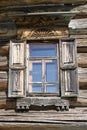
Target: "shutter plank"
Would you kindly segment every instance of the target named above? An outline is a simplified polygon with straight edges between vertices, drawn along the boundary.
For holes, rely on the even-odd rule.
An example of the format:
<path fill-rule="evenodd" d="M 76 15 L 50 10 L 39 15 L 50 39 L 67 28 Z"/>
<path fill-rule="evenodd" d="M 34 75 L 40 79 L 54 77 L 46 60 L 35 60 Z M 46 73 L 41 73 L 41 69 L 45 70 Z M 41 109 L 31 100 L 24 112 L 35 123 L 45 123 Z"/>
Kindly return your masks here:
<path fill-rule="evenodd" d="M 60 43 L 60 67 L 63 69 L 68 69 L 66 68 L 70 69 L 68 68 L 72 69 L 76 67 L 76 60 L 75 56 L 76 52 L 75 45 L 75 41 L 71 39 L 72 40 L 67 39 L 69 40 L 61 40 Z"/>
<path fill-rule="evenodd" d="M 76 47 L 75 40 L 70 38 L 71 39 L 61 39 L 60 42 L 60 71 L 61 87 L 61 96 L 64 97 L 76 97 L 78 94 L 78 75 L 77 64 L 77 60 L 76 56 L 77 58 Z"/>
<path fill-rule="evenodd" d="M 77 69 L 73 69 L 75 70 L 63 70 L 59 71 L 61 72 L 61 95 L 64 97 L 68 96 L 66 97 L 72 97 L 77 96 L 78 92 L 78 88 L 77 85 L 78 87 L 77 74 Z"/>
<path fill-rule="evenodd" d="M 12 43 L 11 41 L 10 46 L 11 44 L 11 50 L 10 48 L 12 56 L 10 57 L 11 59 L 11 63 L 10 61 L 11 65 L 17 64 L 22 65 L 24 65 L 24 44 L 22 43 Z"/>
<path fill-rule="evenodd" d="M 25 42 L 21 43 L 23 42 L 19 43 L 21 42 L 17 43 L 15 43 L 11 41 L 10 42 L 10 56 L 9 71 L 9 86 L 8 90 L 9 90 L 8 96 L 11 97 L 24 97 L 25 95 Z"/>

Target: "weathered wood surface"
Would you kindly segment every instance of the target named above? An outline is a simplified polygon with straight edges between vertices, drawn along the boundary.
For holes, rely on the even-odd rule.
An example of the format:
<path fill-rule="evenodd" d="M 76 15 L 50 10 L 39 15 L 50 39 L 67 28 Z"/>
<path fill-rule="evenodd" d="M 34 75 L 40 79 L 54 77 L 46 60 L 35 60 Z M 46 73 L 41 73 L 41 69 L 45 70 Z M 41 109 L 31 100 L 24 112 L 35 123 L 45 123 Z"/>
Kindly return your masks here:
<path fill-rule="evenodd" d="M 87 130 L 87 126 L 86 122 L 78 123 L 74 122 L 76 123 L 65 122 L 67 121 L 63 122 L 65 121 L 60 121 L 57 123 L 53 123 L 55 124 L 49 123 L 44 123 L 46 122 L 42 123 L 38 123 L 34 122 L 36 123 L 32 122 L 34 123 L 25 122 L 27 123 L 23 122 L 25 123 L 21 122 L 16 123 L 18 122 L 13 123 L 15 122 L 11 123 L 13 122 L 10 123 L 6 122 L 1 122 L 0 125 L 0 129 L 5 130 L 25 130 L 23 129 L 28 130 L 32 130 L 30 129 L 35 130 L 67 130 L 65 129 L 70 130 L 70 129 L 73 130 L 79 130 L 77 129 L 84 130 L 82 129 Z"/>
<path fill-rule="evenodd" d="M 84 19 L 72 19 L 69 24 L 69 28 L 75 29 L 78 28 L 76 29 L 80 28 L 78 29 L 87 28 L 87 18 L 82 18 Z"/>
<path fill-rule="evenodd" d="M 67 0 L 60 0 L 62 1 L 58 0 L 32 0 L 34 1 L 30 0 L 21 0 L 21 3 L 20 0 L 15 1 L 13 0 L 8 0 L 8 2 L 5 0 L 1 0 L 0 3 L 0 7 L 13 6 L 21 5 L 19 6 L 24 5 L 32 4 L 30 5 L 39 4 L 57 4 L 70 3 L 76 3 L 74 4 L 79 3 L 84 3 L 82 2 L 87 3 L 87 0 L 71 0 L 73 1 Z"/>
<path fill-rule="evenodd" d="M 77 57 L 78 61 L 78 66 L 81 67 L 87 67 L 87 53 L 78 53 L 78 57 L 77 55 L 78 59 Z"/>
<path fill-rule="evenodd" d="M 15 113 L 14 111 L 10 110 L 9 111 L 7 110 L 8 111 L 2 110 L 0 112 L 0 118 L 1 116 L 0 121 L 6 122 L 4 121 L 8 122 L 7 121 L 11 122 L 9 121 L 13 122 L 11 121 L 18 123 L 16 122 L 22 123 L 20 122 L 24 123 L 22 122 L 30 123 L 28 122 L 33 123 L 46 123 L 59 124 L 63 124 L 61 123 L 68 124 L 72 124 L 72 125 L 77 122 L 79 121 L 80 122 L 87 122 L 87 109 L 85 108 L 78 108 L 74 110 L 73 109 L 69 109 L 71 110 L 64 112 L 66 111 L 58 112 L 54 110 L 46 111 L 38 111 L 40 112 L 36 111 L 38 112 L 34 111 L 31 111 L 27 113 Z"/>

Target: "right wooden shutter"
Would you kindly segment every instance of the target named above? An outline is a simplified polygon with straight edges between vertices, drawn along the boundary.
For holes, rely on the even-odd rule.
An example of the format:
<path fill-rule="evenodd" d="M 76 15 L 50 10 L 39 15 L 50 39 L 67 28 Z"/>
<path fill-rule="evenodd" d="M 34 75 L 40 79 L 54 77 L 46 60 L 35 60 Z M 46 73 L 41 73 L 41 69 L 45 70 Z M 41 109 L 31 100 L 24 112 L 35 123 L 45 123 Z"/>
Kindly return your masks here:
<path fill-rule="evenodd" d="M 70 39 L 61 39 L 59 45 L 60 43 L 60 71 L 61 87 L 61 96 L 64 97 L 74 97 L 78 96 L 78 79 L 77 64 L 77 50 L 76 46 L 75 39 L 74 39 L 68 38 Z"/>

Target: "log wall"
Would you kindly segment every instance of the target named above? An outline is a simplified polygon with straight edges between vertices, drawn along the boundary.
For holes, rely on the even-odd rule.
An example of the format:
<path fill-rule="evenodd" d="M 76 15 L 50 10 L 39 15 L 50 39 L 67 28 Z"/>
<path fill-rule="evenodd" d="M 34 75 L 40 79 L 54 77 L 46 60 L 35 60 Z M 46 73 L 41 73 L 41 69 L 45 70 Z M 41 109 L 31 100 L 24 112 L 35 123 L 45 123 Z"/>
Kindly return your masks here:
<path fill-rule="evenodd" d="M 68 123 L 72 124 L 72 122 L 87 122 L 87 113 L 86 115 L 87 109 L 87 22 L 84 20 L 87 15 L 84 15 L 83 20 L 81 18 L 83 16 L 75 16 L 78 17 L 77 23 L 79 23 L 80 24 L 82 28 L 78 28 L 77 24 L 75 27 L 77 26 L 77 29 L 68 29 L 67 26 L 67 22 L 64 23 L 64 20 L 68 21 L 67 20 L 67 19 L 64 15 L 64 19 L 60 17 L 48 17 L 45 19 L 44 17 L 36 18 L 29 19 L 29 17 L 18 17 L 13 18 L 14 24 L 14 30 L 11 29 L 13 28 L 8 28 L 7 35 L 6 34 L 4 29 L 4 32 L 2 28 L 0 28 L 0 39 L 2 39 L 6 36 L 9 36 L 9 40 L 6 41 L 0 40 L 0 118 L 0 122 L 6 121 L 11 122 L 19 122 L 21 123 L 26 122 L 31 124 L 32 122 L 35 123 L 52 123 L 57 124 L 59 123 L 64 124 Z M 55 39 L 64 37 L 69 37 L 76 38 L 77 48 L 78 71 L 79 77 L 79 94 L 78 98 L 71 98 L 69 102 L 70 102 L 70 111 L 66 112 L 59 112 L 52 110 L 39 112 L 34 111 L 30 111 L 29 114 L 30 115 L 23 113 L 22 114 L 14 112 L 14 110 L 16 106 L 16 99 L 8 98 L 8 91 L 9 65 L 9 43 L 10 37 L 16 37 L 16 38 L 25 40 L 30 38 L 31 36 L 31 40 L 36 38 L 36 33 L 37 35 L 42 37 L 42 42 L 44 38 L 43 35 L 49 35 L 48 39 L 52 38 Z M 5 0 L 2 0 L 0 6 L 2 5 L 2 7 L 9 5 L 7 4 L 12 5 L 9 2 L 5 3 Z M 11 2 L 16 5 L 20 5 L 19 1 L 15 2 Z M 72 3 L 71 2 L 70 0 L 63 0 L 63 2 L 67 3 L 68 2 Z M 39 23 L 41 30 L 37 29 L 38 25 L 36 24 Z M 42 28 L 46 26 L 47 23 L 47 30 L 44 32 L 46 28 Z M 26 0 L 25 6 L 26 5 L 27 5 L 29 1 Z M 76 1 L 72 0 L 73 2 L 77 2 L 77 3 L 81 0 Z M 3 18 L 0 18 L 1 22 L 3 22 Z M 54 30 L 53 26 L 56 25 L 55 29 Z M 36 30 L 33 30 L 35 26 Z M 23 0 L 20 4 L 22 5 Z M 58 1 L 54 0 L 60 3 L 59 0 Z M 84 22 L 85 21 L 85 26 L 84 24 L 83 26 Z M 5 14 L 4 19 L 6 16 Z M 9 24 L 10 26 L 10 21 Z M 8 110 L 10 111 L 5 111 Z M 80 17 L 80 21 L 79 20 Z"/>

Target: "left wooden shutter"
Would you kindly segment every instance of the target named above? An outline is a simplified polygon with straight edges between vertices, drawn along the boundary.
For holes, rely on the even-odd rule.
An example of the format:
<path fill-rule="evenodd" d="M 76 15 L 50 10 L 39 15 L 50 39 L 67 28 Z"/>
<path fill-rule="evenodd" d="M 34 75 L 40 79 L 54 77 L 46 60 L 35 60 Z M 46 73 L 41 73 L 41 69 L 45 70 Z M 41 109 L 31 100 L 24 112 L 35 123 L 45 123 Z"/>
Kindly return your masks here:
<path fill-rule="evenodd" d="M 25 51 L 26 53 L 25 48 L 25 42 L 16 42 L 10 41 L 10 46 L 9 61 L 9 80 L 8 93 L 8 97 L 24 97 L 25 95 L 25 79 L 24 81 L 25 77 Z"/>

